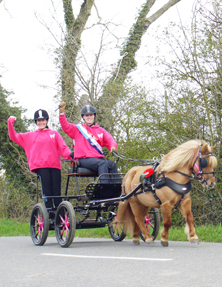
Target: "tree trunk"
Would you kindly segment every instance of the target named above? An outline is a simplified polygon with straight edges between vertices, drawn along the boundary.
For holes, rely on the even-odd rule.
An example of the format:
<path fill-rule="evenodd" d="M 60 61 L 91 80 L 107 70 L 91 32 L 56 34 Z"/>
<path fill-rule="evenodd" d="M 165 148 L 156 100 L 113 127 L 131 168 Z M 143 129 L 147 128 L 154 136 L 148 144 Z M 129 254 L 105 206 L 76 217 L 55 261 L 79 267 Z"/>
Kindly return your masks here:
<path fill-rule="evenodd" d="M 62 100 L 64 101 L 72 97 L 75 99 L 74 93 L 75 94 L 74 88 L 75 84 L 75 74 L 76 58 L 79 50 L 81 46 L 81 36 L 83 31 L 91 12 L 92 7 L 94 3 L 94 0 L 84 0 L 81 6 L 80 11 L 77 18 L 75 19 L 72 7 L 72 0 L 63 0 L 64 15 L 66 26 L 67 32 L 65 40 L 65 45 L 63 49 L 62 58 L 62 69 L 61 73 L 62 93 Z"/>
<path fill-rule="evenodd" d="M 119 96 L 120 97 L 124 82 L 131 71 L 136 68 L 137 64 L 135 59 L 136 53 L 139 49 L 141 44 L 142 38 L 144 34 L 152 23 L 155 21 L 171 7 L 178 3 L 178 2 L 182 0 L 171 0 L 152 15 L 147 18 L 148 12 L 149 14 L 151 7 L 155 4 L 156 0 L 147 0 L 140 11 L 136 22 L 132 27 L 130 31 L 129 35 L 121 52 L 122 58 L 117 64 L 112 76 L 104 88 L 103 94 L 100 99 L 100 103 L 103 116 L 101 120 L 106 128 L 110 130 L 113 122 L 110 117 L 107 117 L 107 112 L 105 112 L 105 106 L 107 109 L 107 99 L 109 99 L 109 108 L 112 109 L 118 101 Z"/>

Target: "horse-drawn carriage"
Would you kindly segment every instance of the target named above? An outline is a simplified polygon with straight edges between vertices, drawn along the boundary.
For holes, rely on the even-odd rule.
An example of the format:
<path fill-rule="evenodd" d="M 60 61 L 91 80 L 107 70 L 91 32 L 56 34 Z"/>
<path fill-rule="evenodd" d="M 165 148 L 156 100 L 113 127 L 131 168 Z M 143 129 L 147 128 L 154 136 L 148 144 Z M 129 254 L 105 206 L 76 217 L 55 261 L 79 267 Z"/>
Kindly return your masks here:
<path fill-rule="evenodd" d="M 56 238 L 61 247 L 68 247 L 72 243 L 74 238 L 76 229 L 102 228 L 107 226 L 112 239 L 115 241 L 122 241 L 126 236 L 123 229 L 123 225 L 119 223 L 112 223 L 116 216 L 116 213 L 119 201 L 125 201 L 129 196 L 121 196 L 121 189 L 123 174 L 103 174 L 99 176 L 96 172 L 89 169 L 83 168 L 78 166 L 76 161 L 71 162 L 72 166 L 64 176 L 67 176 L 67 178 L 65 194 L 60 196 L 63 200 L 57 209 L 47 210 L 43 203 L 38 203 L 39 194 L 38 193 L 38 178 L 37 181 L 37 203 L 32 210 L 30 222 L 31 237 L 35 245 L 43 245 L 47 238 L 49 230 L 55 230 Z M 144 218 L 144 223 L 146 227 L 152 235 L 154 239 L 158 236 L 160 221 L 158 209 L 155 208 L 150 210 Z M 88 183 L 83 194 L 81 193 L 79 185 L 79 178 L 92 178 L 93 182 Z M 68 195 L 69 184 L 71 178 L 75 178 L 76 191 L 77 195 Z M 42 196 L 43 200 L 56 197 Z M 51 224 L 49 217 L 55 218 Z M 74 206 L 69 202 L 74 200 Z M 144 240 L 143 234 L 141 233 L 142 240 Z M 130 196 L 133 196 L 134 191 Z"/>
<path fill-rule="evenodd" d="M 191 200 L 190 196 L 191 184 L 191 179 L 199 180 L 202 185 L 211 188 L 215 186 L 216 182 L 214 174 L 214 170 L 217 165 L 217 161 L 211 152 L 214 148 L 203 141 L 195 140 L 191 140 L 177 147 L 162 158 L 160 162 L 154 162 L 151 164 L 136 166 L 130 169 L 124 177 L 123 181 L 118 178 L 114 179 L 109 183 L 101 182 L 101 176 L 99 177 L 92 171 L 88 169 L 84 169 L 75 165 L 69 171 L 67 175 L 67 182 L 65 195 L 62 195 L 63 200 L 56 210 L 47 211 L 43 203 L 37 203 L 34 207 L 31 215 L 30 226 L 32 239 L 35 245 L 43 245 L 47 238 L 49 228 L 55 230 L 57 241 L 63 247 L 67 247 L 72 243 L 76 229 L 95 228 L 108 226 L 109 232 L 112 238 L 116 241 L 120 241 L 124 239 L 128 231 L 132 232 L 134 244 L 139 244 L 139 236 L 147 243 L 152 242 L 158 236 L 160 221 L 158 208 L 161 209 L 163 220 L 163 229 L 161 232 L 161 244 L 168 247 L 168 232 L 171 225 L 171 216 L 174 206 L 178 206 L 186 222 L 188 240 L 191 242 L 198 242 L 198 238 L 195 231 L 193 216 L 191 210 Z M 79 177 L 90 177 L 97 178 L 97 180 L 87 185 L 84 194 L 80 193 L 78 181 Z M 78 194 L 72 196 L 68 195 L 68 189 L 70 177 L 75 177 Z M 55 213 L 55 221 L 52 227 L 49 223 L 49 213 Z M 82 219 L 76 219 L 75 214 L 81 215 Z M 69 200 L 75 200 L 76 204 L 73 206 Z"/>

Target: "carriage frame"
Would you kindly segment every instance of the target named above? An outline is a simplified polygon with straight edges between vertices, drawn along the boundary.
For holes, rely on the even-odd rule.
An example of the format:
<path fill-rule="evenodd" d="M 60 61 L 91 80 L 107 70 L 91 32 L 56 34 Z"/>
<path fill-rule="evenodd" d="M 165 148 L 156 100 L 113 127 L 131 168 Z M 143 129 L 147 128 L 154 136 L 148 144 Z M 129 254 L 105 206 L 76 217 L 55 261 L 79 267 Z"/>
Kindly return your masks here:
<path fill-rule="evenodd" d="M 72 168 L 68 169 L 68 173 L 63 175 L 67 177 L 66 186 L 64 195 L 58 196 L 42 196 L 43 200 L 61 197 L 62 201 L 58 207 L 50 210 L 47 210 L 44 203 L 39 203 L 38 200 L 39 197 L 38 178 L 37 176 L 37 202 L 33 208 L 30 220 L 30 228 L 32 241 L 36 245 L 43 245 L 47 239 L 49 230 L 55 230 L 55 233 L 57 241 L 61 247 L 69 247 L 72 243 L 75 236 L 76 229 L 103 228 L 107 226 L 111 237 L 115 241 L 122 241 L 126 236 L 123 224 L 117 222 L 113 223 L 115 218 L 119 202 L 127 200 L 129 197 L 133 196 L 141 189 L 141 185 L 137 186 L 129 195 L 121 195 L 121 190 L 122 180 L 125 174 L 118 173 L 121 179 L 115 178 L 115 174 L 105 174 L 98 176 L 97 173 L 87 168 L 78 167 L 77 161 L 73 160 L 72 163 Z M 159 210 L 156 208 L 151 208 L 147 215 L 144 219 L 144 223 L 147 229 L 153 237 L 154 241 L 159 233 L 160 221 Z M 84 193 L 81 192 L 79 186 L 79 178 L 93 178 L 94 180 L 87 185 Z M 74 178 L 77 191 L 77 195 L 68 195 L 69 184 L 71 178 Z M 55 219 L 54 222 L 49 221 L 49 214 L 54 215 Z M 109 180 L 109 183 L 105 183 L 101 181 L 101 178 Z M 140 236 L 143 241 L 145 240 L 141 232 Z M 114 177 L 109 179 L 111 175 Z M 73 205 L 70 201 L 74 201 Z M 81 218 L 76 218 L 76 215 Z"/>

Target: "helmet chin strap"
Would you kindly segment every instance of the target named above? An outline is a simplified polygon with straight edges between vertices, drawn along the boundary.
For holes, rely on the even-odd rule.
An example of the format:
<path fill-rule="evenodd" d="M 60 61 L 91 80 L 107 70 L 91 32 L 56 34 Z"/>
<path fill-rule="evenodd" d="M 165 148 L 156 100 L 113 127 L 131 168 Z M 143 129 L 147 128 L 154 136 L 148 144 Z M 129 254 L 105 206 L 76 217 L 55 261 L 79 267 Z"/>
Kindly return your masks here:
<path fill-rule="evenodd" d="M 95 122 L 90 125 L 86 124 L 86 122 L 84 121 L 87 126 L 91 127 L 95 125 Z"/>

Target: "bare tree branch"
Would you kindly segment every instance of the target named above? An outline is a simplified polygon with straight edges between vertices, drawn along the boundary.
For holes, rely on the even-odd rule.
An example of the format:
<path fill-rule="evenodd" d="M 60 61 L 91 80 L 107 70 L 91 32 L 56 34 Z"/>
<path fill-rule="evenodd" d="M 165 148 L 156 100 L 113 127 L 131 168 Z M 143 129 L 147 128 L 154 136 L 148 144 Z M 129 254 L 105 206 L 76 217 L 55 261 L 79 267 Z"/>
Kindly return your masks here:
<path fill-rule="evenodd" d="M 111 99 L 110 104 L 110 108 L 114 107 L 115 104 L 118 100 L 118 98 L 121 93 L 122 86 L 128 75 L 132 71 L 136 68 L 137 64 L 135 59 L 136 53 L 139 49 L 141 44 L 142 38 L 144 34 L 152 23 L 156 20 L 173 6 L 181 0 L 171 0 L 166 4 L 162 6 L 159 10 L 148 18 L 147 17 L 148 14 L 153 5 L 155 4 L 156 0 L 147 0 L 142 6 L 135 24 L 133 24 L 128 37 L 123 48 L 120 53 L 123 57 L 119 60 L 113 72 L 112 76 L 104 88 L 103 96 L 100 100 L 103 106 L 107 98 Z M 111 119 L 106 116 L 104 119 L 106 128 L 112 125 Z"/>
<path fill-rule="evenodd" d="M 145 26 L 149 27 L 149 25 L 153 23 L 155 21 L 161 16 L 169 9 L 176 4 L 182 0 L 171 0 L 167 3 L 152 15 L 149 17 L 145 23 Z"/>

